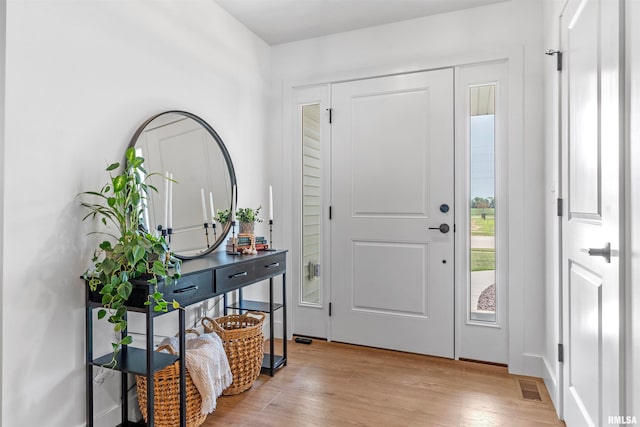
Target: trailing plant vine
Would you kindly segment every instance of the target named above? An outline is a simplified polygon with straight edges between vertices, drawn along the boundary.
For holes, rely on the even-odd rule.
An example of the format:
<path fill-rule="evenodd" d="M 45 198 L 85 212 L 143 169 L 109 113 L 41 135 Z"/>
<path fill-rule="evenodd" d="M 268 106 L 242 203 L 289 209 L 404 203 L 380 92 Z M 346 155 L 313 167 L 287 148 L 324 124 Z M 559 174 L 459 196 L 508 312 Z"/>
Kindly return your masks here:
<path fill-rule="evenodd" d="M 93 266 L 85 271 L 83 276 L 92 291 L 99 291 L 103 308 L 98 309 L 98 319 L 106 318 L 117 334 L 126 330 L 126 303 L 133 290 L 132 280 L 139 279 L 155 286 L 145 305 L 153 304 L 153 310 L 157 312 L 167 312 L 169 307 L 163 295 L 158 289 L 159 281 L 171 282 L 180 278 L 180 261 L 172 255 L 164 238 L 146 230 L 141 222 L 144 207 L 150 191 L 158 192 L 155 187 L 147 183 L 150 176 L 163 175 L 156 173 L 148 174 L 143 166 L 144 158 L 137 156 L 133 147 L 126 150 L 124 167 L 117 173 L 121 163 L 113 163 L 107 167 L 110 179 L 99 191 L 88 191 L 79 194 L 98 198 L 98 203 L 80 202 L 89 212 L 83 219 L 98 217 L 107 230 L 89 233 L 105 235 L 107 238 L 99 244 L 92 257 Z M 112 344 L 114 352 L 112 364 L 121 345 L 131 344 L 132 336 L 121 334 L 121 338 Z M 173 308 L 179 308 L 179 304 L 174 300 L 172 304 Z M 111 231 L 115 227 L 117 231 Z"/>

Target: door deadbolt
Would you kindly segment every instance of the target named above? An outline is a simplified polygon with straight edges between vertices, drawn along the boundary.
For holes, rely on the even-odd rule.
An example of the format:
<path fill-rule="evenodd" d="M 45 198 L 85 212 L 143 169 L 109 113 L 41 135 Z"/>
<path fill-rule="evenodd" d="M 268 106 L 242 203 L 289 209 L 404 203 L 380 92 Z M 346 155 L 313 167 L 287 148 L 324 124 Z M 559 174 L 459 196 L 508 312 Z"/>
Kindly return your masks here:
<path fill-rule="evenodd" d="M 438 230 L 442 233 L 444 234 L 449 232 L 450 230 L 450 226 L 447 224 L 443 223 L 438 227 L 429 227 L 429 230 Z"/>

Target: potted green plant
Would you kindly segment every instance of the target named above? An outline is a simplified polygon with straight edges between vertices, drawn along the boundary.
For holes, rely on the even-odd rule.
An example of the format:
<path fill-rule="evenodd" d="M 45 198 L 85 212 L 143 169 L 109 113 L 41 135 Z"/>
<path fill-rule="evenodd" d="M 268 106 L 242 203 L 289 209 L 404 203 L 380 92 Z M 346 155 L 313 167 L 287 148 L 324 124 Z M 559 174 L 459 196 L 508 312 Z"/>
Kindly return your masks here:
<path fill-rule="evenodd" d="M 96 203 L 82 201 L 81 205 L 90 211 L 83 219 L 98 217 L 106 230 L 89 233 L 105 235 L 106 239 L 99 244 L 92 257 L 92 266 L 84 272 L 83 276 L 93 294 L 98 293 L 102 307 L 98 311 L 98 319 L 106 318 L 112 324 L 116 333 L 125 330 L 127 323 L 125 319 L 126 305 L 138 280 L 143 282 L 146 286 L 153 286 L 154 293 L 149 290 L 145 305 L 153 304 L 154 311 L 168 311 L 168 304 L 157 285 L 163 281 L 169 283 L 180 278 L 180 261 L 172 255 L 164 238 L 151 233 L 142 226 L 141 221 L 143 209 L 150 191 L 158 190 L 147 182 L 152 175 L 163 175 L 156 173 L 147 173 L 143 166 L 144 158 L 136 156 L 134 147 L 126 150 L 124 167 L 120 169 L 120 163 L 113 163 L 106 168 L 111 179 L 98 191 L 88 191 L 79 194 L 99 199 Z M 132 341 L 132 337 L 128 335 L 111 344 L 114 350 L 114 359 L 121 345 L 129 345 Z M 173 308 L 179 308 L 179 304 L 173 300 Z"/>
<path fill-rule="evenodd" d="M 240 227 L 239 232 L 242 234 L 254 234 L 254 227 L 256 222 L 262 222 L 263 220 L 258 217 L 261 207 L 260 205 L 257 209 L 247 208 L 239 208 L 236 212 L 236 217 L 240 223 Z"/>

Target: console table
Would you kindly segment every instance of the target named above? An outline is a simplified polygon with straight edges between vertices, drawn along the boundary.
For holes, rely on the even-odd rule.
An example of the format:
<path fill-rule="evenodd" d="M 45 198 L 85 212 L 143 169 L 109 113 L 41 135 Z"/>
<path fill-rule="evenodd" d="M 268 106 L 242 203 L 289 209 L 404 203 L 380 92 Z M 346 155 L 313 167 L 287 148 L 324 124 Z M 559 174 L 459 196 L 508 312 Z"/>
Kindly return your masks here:
<path fill-rule="evenodd" d="M 224 295 L 225 309 L 254 310 L 270 313 L 270 353 L 266 355 L 263 365 L 273 377 L 275 369 L 286 365 L 287 357 L 286 336 L 286 249 L 273 251 L 262 251 L 255 255 L 230 255 L 225 252 L 215 252 L 204 257 L 182 262 L 182 276 L 176 284 L 168 285 L 161 283 L 159 289 L 168 301 L 176 300 L 183 307 L 200 302 L 215 296 Z M 184 392 L 186 388 L 185 347 L 185 310 L 179 309 L 179 332 L 180 350 L 178 356 L 153 351 L 153 331 L 154 317 L 167 314 L 163 312 L 153 312 L 153 305 L 145 306 L 149 294 L 154 292 L 154 286 L 143 282 L 135 285 L 127 306 L 127 311 L 144 313 L 146 320 L 146 350 L 124 345 L 116 357 L 117 364 L 113 369 L 121 372 L 121 410 L 122 426 L 135 425 L 128 420 L 128 374 L 145 375 L 147 379 L 147 426 L 154 426 L 154 373 L 178 361 L 180 362 L 180 394 L 180 426 L 186 426 L 186 397 Z M 112 359 L 112 352 L 94 359 L 93 350 L 93 310 L 101 305 L 101 296 L 96 292 L 91 292 L 87 286 L 86 307 L 86 410 L 87 426 L 93 426 L 93 366 L 105 367 Z M 269 279 L 269 302 L 243 301 L 242 296 L 242 288 Z M 282 355 L 274 355 L 274 329 L 273 312 L 282 309 L 283 325 L 283 344 Z M 273 279 L 282 275 L 282 304 L 274 304 Z M 239 290 L 240 300 L 237 306 L 227 306 L 227 292 Z M 124 330 L 123 337 L 128 333 Z"/>

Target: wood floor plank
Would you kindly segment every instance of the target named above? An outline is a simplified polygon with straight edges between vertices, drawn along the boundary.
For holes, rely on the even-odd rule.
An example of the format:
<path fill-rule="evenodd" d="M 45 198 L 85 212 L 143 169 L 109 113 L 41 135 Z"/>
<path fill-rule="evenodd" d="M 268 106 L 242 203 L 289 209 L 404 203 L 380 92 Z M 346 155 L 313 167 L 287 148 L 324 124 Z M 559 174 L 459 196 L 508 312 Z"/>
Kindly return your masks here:
<path fill-rule="evenodd" d="M 558 420 L 542 379 L 509 375 L 506 368 L 399 352 L 315 340 L 311 345 L 289 343 L 289 364 L 278 371 L 275 376 L 261 375 L 250 390 L 235 396 L 223 396 L 219 398 L 216 412 L 208 416 L 203 426 L 386 426 L 510 426 L 514 427 L 553 426 L 564 426 L 563 422 Z M 518 379 L 536 382 L 542 401 L 523 399 Z"/>

